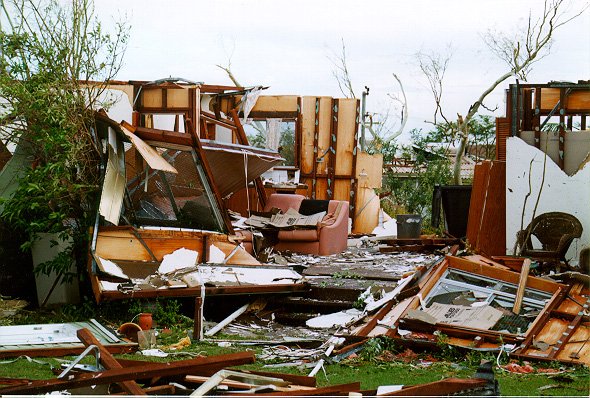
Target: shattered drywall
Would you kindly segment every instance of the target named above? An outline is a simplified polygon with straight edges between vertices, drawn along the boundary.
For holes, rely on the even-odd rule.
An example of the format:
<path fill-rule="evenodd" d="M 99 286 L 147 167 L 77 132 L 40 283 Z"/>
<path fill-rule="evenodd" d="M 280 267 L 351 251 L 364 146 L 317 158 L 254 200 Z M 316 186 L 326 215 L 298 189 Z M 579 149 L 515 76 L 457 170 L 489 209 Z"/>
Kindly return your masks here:
<path fill-rule="evenodd" d="M 538 199 L 538 204 L 535 215 L 553 211 L 559 211 L 574 215 L 582 223 L 583 231 L 581 238 L 574 240 L 567 253 L 566 257 L 573 265 L 578 263 L 580 252 L 583 248 L 590 246 L 590 174 L 590 165 L 586 164 L 581 170 L 571 176 L 562 171 L 554 161 L 540 150 L 516 137 L 507 138 L 506 197 L 506 246 L 507 254 L 513 254 L 517 232 L 527 226 L 533 218 L 533 211 Z M 526 201 L 526 206 L 523 218 L 523 208 L 530 188 L 530 195 Z"/>

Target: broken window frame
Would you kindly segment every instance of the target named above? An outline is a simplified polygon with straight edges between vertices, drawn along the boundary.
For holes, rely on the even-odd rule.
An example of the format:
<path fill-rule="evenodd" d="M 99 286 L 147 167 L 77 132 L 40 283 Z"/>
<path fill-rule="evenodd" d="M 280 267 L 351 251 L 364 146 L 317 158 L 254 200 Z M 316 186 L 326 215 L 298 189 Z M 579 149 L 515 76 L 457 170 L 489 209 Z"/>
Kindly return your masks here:
<path fill-rule="evenodd" d="M 448 290 L 444 289 L 443 285 L 449 285 L 465 289 L 460 291 L 476 291 L 489 294 L 485 301 L 490 304 L 497 298 L 501 297 L 504 301 L 514 303 L 516 293 L 517 285 L 506 281 L 496 280 L 475 274 L 451 268 L 446 270 L 433 288 L 424 299 L 427 306 L 431 305 L 434 297 Z M 541 310 L 545 306 L 547 301 L 551 298 L 550 294 L 536 289 L 526 288 L 523 303 L 528 304 L 536 309 Z M 479 286 L 447 278 L 452 274 L 464 275 L 472 278 L 495 283 L 493 288 Z M 532 293 L 538 295 L 547 296 L 542 300 L 538 300 L 528 297 Z M 514 289 L 515 293 L 504 292 L 500 289 L 506 286 Z"/>
<path fill-rule="evenodd" d="M 409 309 L 419 309 L 420 301 L 424 302 L 423 298 L 428 296 L 448 269 L 457 270 L 507 283 L 514 284 L 518 283 L 519 274 L 492 266 L 473 262 L 459 257 L 447 256 L 439 266 L 431 271 L 427 280 L 423 282 L 420 293 L 409 301 L 394 323 L 394 329 L 400 328 L 408 330 L 414 330 L 407 325 L 400 325 Z M 533 334 L 552 310 L 558 306 L 567 290 L 567 286 L 562 284 L 535 277 L 529 277 L 527 283 L 527 289 L 533 289 L 552 295 L 524 334 L 525 342 L 532 340 Z M 510 333 L 442 324 L 433 325 L 434 330 L 441 330 L 448 335 L 470 340 L 479 336 L 490 342 L 497 342 L 500 336 L 504 342 L 517 342 L 524 336 Z M 402 337 L 393 332 L 387 335 L 397 338 Z"/>
<path fill-rule="evenodd" d="M 174 158 L 178 156 L 180 152 L 190 153 L 196 172 L 204 191 L 217 228 L 213 232 L 227 233 L 221 209 L 217 206 L 217 202 L 213 199 L 215 195 L 207 177 L 206 173 L 197 153 L 193 147 L 162 142 L 148 141 L 147 144 L 157 149 L 161 149 L 179 151 L 173 155 Z M 129 181 L 126 187 L 129 197 L 140 187 L 144 185 L 140 181 L 134 189 L 130 189 L 130 184 L 136 183 L 140 175 L 147 172 L 150 178 L 158 174 L 165 185 L 165 192 L 173 207 L 175 214 L 178 215 L 175 199 L 164 172 L 152 169 L 148 164 L 143 171 Z M 169 227 L 168 223 L 163 220 L 141 218 L 137 218 L 135 221 L 141 222 L 142 227 L 148 225 L 152 226 Z M 178 228 L 189 230 L 194 228 L 178 226 Z M 128 210 L 134 211 L 132 208 Z M 168 157 L 163 155 L 164 158 Z"/>

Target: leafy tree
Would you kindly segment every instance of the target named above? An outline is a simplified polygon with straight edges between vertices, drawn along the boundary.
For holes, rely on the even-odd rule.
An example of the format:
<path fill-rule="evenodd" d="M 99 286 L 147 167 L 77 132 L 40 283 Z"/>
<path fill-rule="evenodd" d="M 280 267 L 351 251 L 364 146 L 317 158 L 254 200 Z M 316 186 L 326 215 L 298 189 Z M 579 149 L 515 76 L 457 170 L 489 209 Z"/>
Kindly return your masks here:
<path fill-rule="evenodd" d="M 477 156 L 478 159 L 493 159 L 495 156 L 495 121 L 493 117 L 488 115 L 477 115 L 469 121 L 469 137 L 468 141 L 467 152 Z M 436 142 L 452 144 L 456 146 L 460 143 L 461 137 L 455 134 L 458 127 L 456 121 L 438 122 L 434 127 L 434 129 L 426 133 L 424 139 L 428 142 Z"/>
<path fill-rule="evenodd" d="M 280 130 L 279 147 L 279 152 L 285 160 L 282 164 L 286 165 L 295 165 L 295 159 L 294 149 L 295 143 L 295 132 L 292 127 L 292 123 L 286 122 L 288 123 L 282 123 L 281 127 L 286 126 Z M 262 129 L 260 130 L 256 129 L 256 133 L 248 135 L 249 145 L 260 148 L 266 148 L 266 130 Z"/>
<path fill-rule="evenodd" d="M 94 12 L 92 0 L 73 0 L 67 5 L 57 0 L 36 1 L 32 0 L 0 1 L 0 137 L 4 144 L 16 144 L 27 151 L 32 159 L 31 166 L 24 170 L 15 193 L 3 198 L 2 218 L 12 226 L 25 232 L 28 238 L 22 247 L 27 250 L 40 232 L 58 233 L 64 241 L 73 238 L 74 243 L 53 262 L 44 265 L 41 270 L 48 274 L 53 269 L 62 275 L 70 264 L 72 253 L 77 255 L 79 267 L 85 264 L 87 227 L 95 214 L 97 193 L 100 180 L 100 168 L 101 144 L 96 134 L 95 110 L 110 105 L 105 98 L 106 82 L 114 77 L 120 68 L 128 36 L 128 30 L 123 23 L 118 23 L 113 34 L 104 31 Z"/>
<path fill-rule="evenodd" d="M 431 217 L 431 207 L 433 190 L 435 185 L 444 185 L 450 182 L 452 176 L 450 162 L 443 148 L 432 149 L 427 146 L 433 134 L 437 132 L 430 132 L 423 134 L 421 130 L 414 129 L 410 132 L 412 137 L 410 145 L 396 147 L 393 154 L 389 146 L 384 154 L 384 164 L 390 164 L 396 153 L 401 153 L 401 158 L 409 160 L 413 158 L 412 169 L 409 177 L 401 177 L 388 168 L 384 174 L 382 191 L 391 192 L 383 206 L 389 214 L 398 214 L 409 213 L 422 215 L 425 221 L 422 225 L 428 225 Z"/>
<path fill-rule="evenodd" d="M 281 135 L 279 141 L 279 151 L 281 155 L 285 160 L 284 165 L 295 165 L 295 154 L 294 150 L 295 146 L 295 131 L 291 128 L 291 124 L 288 124 L 285 130 L 281 131 Z"/>

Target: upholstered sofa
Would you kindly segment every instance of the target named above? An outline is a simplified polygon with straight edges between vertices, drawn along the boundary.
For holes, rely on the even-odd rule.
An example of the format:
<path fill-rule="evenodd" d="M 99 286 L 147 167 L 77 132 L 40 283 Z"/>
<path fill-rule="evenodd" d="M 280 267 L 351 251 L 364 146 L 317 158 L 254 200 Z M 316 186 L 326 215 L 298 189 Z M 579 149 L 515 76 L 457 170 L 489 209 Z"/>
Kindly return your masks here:
<path fill-rule="evenodd" d="M 273 247 L 278 251 L 288 250 L 293 252 L 323 255 L 327 255 L 341 252 L 345 250 L 347 246 L 349 202 L 332 200 L 328 201 L 310 200 L 301 195 L 291 194 L 272 194 L 268 199 L 264 210 L 269 212 L 273 208 L 278 208 L 284 213 L 291 208 L 305 215 L 314 214 L 319 209 L 326 209 L 327 213 L 323 220 L 316 228 L 308 229 L 279 230 L 278 235 L 278 243 Z M 238 234 L 244 238 L 244 245 L 247 250 L 252 250 L 252 234 L 248 231 L 239 231 Z"/>

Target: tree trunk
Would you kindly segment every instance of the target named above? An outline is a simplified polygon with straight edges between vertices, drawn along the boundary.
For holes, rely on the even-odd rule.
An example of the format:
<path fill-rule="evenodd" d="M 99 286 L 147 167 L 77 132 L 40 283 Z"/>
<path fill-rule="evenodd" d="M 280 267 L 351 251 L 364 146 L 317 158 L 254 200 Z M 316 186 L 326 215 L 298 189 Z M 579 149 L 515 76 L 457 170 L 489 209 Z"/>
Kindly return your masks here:
<path fill-rule="evenodd" d="M 456 185 L 462 185 L 461 172 L 461 167 L 463 155 L 467 144 L 468 131 L 462 131 L 458 149 L 457 150 L 453 172 L 453 183 Z"/>

